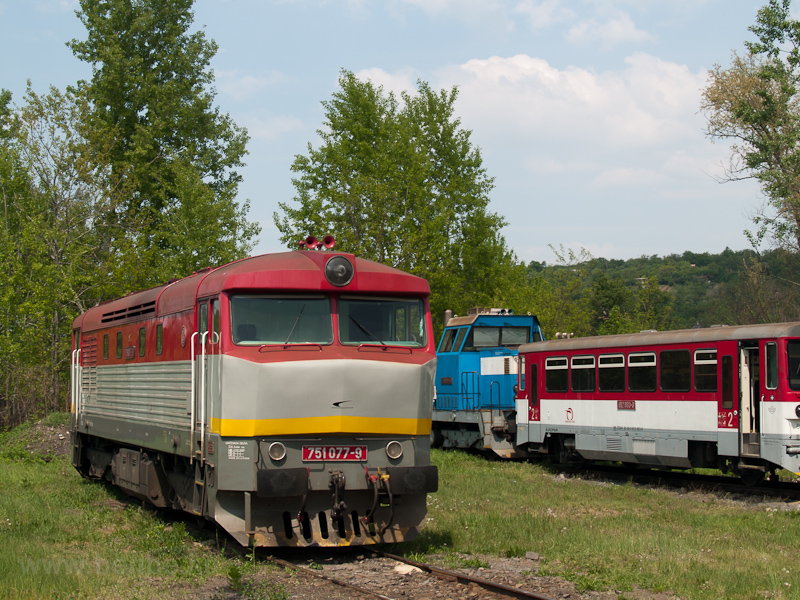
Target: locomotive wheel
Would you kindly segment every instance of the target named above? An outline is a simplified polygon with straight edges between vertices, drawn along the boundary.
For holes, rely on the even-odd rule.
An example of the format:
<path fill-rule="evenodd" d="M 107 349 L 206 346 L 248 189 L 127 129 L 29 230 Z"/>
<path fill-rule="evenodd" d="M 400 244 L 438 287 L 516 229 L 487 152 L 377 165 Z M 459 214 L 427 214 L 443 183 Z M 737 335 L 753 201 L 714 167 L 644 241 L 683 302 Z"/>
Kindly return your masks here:
<path fill-rule="evenodd" d="M 739 471 L 739 477 L 744 484 L 748 487 L 753 487 L 757 486 L 763 482 L 765 475 L 765 473 L 759 470 L 753 469 L 744 469 Z"/>

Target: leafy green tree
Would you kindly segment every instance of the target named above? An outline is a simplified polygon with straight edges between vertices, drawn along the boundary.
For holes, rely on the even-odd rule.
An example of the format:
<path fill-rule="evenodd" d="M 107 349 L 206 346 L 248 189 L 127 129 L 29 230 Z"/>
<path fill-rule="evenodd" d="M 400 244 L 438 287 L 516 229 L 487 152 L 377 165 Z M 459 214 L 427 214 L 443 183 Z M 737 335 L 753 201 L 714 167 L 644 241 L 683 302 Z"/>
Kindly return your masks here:
<path fill-rule="evenodd" d="M 124 237 L 124 230 L 117 224 L 110 229 L 108 215 L 114 213 L 113 189 L 108 178 L 109 170 L 98 169 L 86 157 L 107 149 L 89 146 L 82 132 L 88 107 L 79 95 L 52 90 L 41 97 L 28 89 L 25 105 L 12 112 L 1 110 L 5 115 L 0 142 L 0 188 L 2 192 L 2 229 L 0 233 L 0 266 L 5 278 L 0 294 L 0 359 L 3 365 L 3 400 L 0 405 L 7 423 L 60 407 L 64 392 L 63 380 L 69 359 L 70 324 L 74 316 L 103 297 L 110 283 L 108 273 L 114 270 L 113 240 Z"/>
<path fill-rule="evenodd" d="M 753 219 L 758 229 L 749 235 L 756 248 L 769 237 L 780 246 L 800 252 L 800 117 L 798 83 L 800 79 L 800 22 L 790 18 L 790 0 L 771 0 L 758 11 L 756 23 L 748 28 L 758 39 L 754 42 L 745 42 L 746 55 L 734 53 L 730 67 L 724 69 L 718 65 L 711 71 L 709 86 L 704 90 L 701 106 L 708 119 L 707 134 L 714 140 L 733 140 L 727 179 L 732 180 L 753 177 L 759 181 L 768 199 L 769 209 L 763 211 Z"/>
<path fill-rule="evenodd" d="M 226 262 L 247 254 L 260 228 L 245 219 L 250 204 L 237 205 L 236 196 L 241 177 L 235 169 L 242 166 L 248 134 L 214 106 L 213 73 L 209 65 L 218 47 L 200 31 L 191 32 L 193 0 L 81 0 L 77 14 L 89 33 L 85 41 L 73 40 L 68 44 L 77 57 L 93 66 L 93 79 L 78 84 L 92 108 L 86 123 L 89 136 L 114 137 L 117 142 L 104 153 L 91 156 L 97 165 L 110 165 L 114 181 L 126 198 L 121 208 L 128 225 L 137 224 L 128 234 L 131 250 L 121 271 L 128 279 L 129 289 L 151 284 L 209 265 Z"/>
<path fill-rule="evenodd" d="M 503 301 L 503 290 L 515 277 L 516 261 L 499 232 L 505 220 L 488 210 L 489 194 L 494 184 L 482 164 L 482 156 L 453 112 L 458 89 L 433 91 L 427 83 L 419 82 L 416 94 L 401 93 L 400 99 L 367 81 L 361 81 L 348 71 L 341 71 L 338 89 L 330 100 L 324 101 L 325 123 L 319 134 L 322 142 L 318 149 L 309 144 L 307 155 L 297 155 L 293 164 L 296 206 L 280 202 L 282 213 L 273 215 L 282 241 L 292 248 L 307 235 L 335 234 L 338 248 L 417 274 L 430 280 L 433 312 L 440 315 L 446 307 L 464 315 L 466 308 Z"/>

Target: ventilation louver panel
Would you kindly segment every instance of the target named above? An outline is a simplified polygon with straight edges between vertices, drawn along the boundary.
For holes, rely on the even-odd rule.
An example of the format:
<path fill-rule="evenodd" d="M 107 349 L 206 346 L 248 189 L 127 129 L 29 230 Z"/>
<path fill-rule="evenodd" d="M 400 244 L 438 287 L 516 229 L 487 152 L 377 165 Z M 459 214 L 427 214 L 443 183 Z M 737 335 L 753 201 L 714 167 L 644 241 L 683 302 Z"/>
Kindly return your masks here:
<path fill-rule="evenodd" d="M 144 303 L 103 314 L 101 321 L 103 323 L 109 323 L 123 320 L 154 313 L 155 311 L 155 301 Z"/>

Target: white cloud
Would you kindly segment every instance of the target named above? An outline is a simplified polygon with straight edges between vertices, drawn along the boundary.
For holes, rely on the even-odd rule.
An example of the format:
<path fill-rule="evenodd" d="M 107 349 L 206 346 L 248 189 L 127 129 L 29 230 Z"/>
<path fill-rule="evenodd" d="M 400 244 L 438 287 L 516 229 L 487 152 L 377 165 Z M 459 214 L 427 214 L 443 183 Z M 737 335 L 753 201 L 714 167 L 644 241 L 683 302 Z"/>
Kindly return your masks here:
<path fill-rule="evenodd" d="M 419 77 L 418 73 L 414 69 L 408 68 L 402 69 L 394 73 L 390 73 L 379 68 L 372 68 L 359 71 L 354 75 L 360 80 L 370 80 L 377 87 L 381 85 L 386 93 L 391 92 L 398 96 L 403 91 L 411 93 L 416 92 L 416 82 Z"/>
<path fill-rule="evenodd" d="M 248 118 L 245 124 L 249 134 L 254 139 L 273 141 L 288 133 L 295 131 L 302 130 L 304 126 L 301 120 L 291 116 L 276 116 L 265 120 L 257 117 Z"/>
<path fill-rule="evenodd" d="M 701 88 L 705 80 L 705 73 L 691 73 L 688 68 L 639 52 L 627 58 L 625 70 L 598 73 L 588 69 L 573 67 L 558 70 L 543 59 L 522 55 L 505 58 L 495 56 L 487 59 L 475 59 L 442 72 L 443 86 L 458 85 L 460 90 L 458 110 L 468 128 L 483 128 L 483 134 L 492 137 L 500 135 L 515 139 L 522 149 L 545 144 L 550 148 L 570 146 L 572 150 L 571 162 L 586 163 L 585 149 L 604 150 L 626 148 L 657 147 L 667 143 L 702 137 L 697 112 Z"/>
<path fill-rule="evenodd" d="M 582 21 L 570 28 L 565 37 L 570 42 L 576 44 L 582 44 L 598 43 L 604 47 L 610 47 L 622 43 L 639 43 L 653 40 L 651 34 L 637 28 L 628 14 L 622 13 L 601 23 L 594 18 Z"/>
<path fill-rule="evenodd" d="M 287 79 L 285 75 L 277 71 L 273 71 L 267 75 L 259 75 L 245 74 L 237 69 L 231 71 L 223 70 L 215 70 L 215 78 L 218 90 L 223 93 L 237 99 L 248 97 L 263 89 L 283 82 Z"/>
<path fill-rule="evenodd" d="M 541 30 L 549 27 L 557 23 L 574 19 L 576 15 L 573 10 L 563 7 L 561 0 L 523 0 L 514 7 L 514 12 L 526 15 L 529 17 L 531 29 L 535 31 Z"/>

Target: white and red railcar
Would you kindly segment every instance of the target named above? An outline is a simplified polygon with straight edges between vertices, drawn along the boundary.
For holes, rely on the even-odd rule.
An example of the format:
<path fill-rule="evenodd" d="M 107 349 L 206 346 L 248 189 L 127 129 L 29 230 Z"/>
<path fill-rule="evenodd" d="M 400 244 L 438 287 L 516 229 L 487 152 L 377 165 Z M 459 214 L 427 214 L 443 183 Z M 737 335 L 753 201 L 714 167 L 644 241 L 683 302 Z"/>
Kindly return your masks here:
<path fill-rule="evenodd" d="M 304 250 L 249 258 L 96 306 L 74 320 L 72 383 L 73 464 L 84 476 L 108 479 L 131 495 L 155 505 L 188 511 L 219 523 L 242 544 L 275 546 L 346 545 L 402 541 L 413 538 L 425 518 L 427 493 L 437 490 L 438 474 L 429 461 L 435 351 L 428 301 L 429 287 L 424 279 L 345 253 Z"/>
<path fill-rule="evenodd" d="M 517 396 L 518 446 L 558 454 L 563 462 L 572 459 L 612 461 L 673 468 L 712 467 L 733 471 L 752 484 L 780 468 L 800 474 L 800 323 L 784 323 L 565 339 L 541 342 L 520 346 L 520 369 Z"/>

